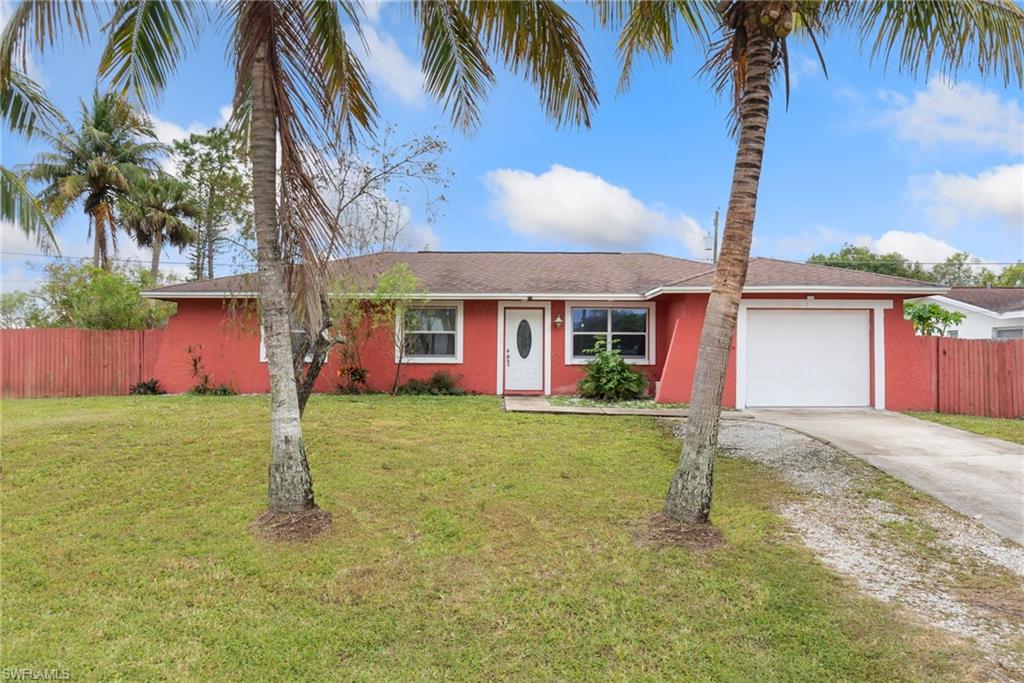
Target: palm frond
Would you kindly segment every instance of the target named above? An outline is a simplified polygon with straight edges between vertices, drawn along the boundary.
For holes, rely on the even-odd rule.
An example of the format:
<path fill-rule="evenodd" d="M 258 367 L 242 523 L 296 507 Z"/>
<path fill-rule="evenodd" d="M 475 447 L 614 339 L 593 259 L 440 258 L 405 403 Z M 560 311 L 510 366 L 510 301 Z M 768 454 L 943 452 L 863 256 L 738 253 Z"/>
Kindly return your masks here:
<path fill-rule="evenodd" d="M 25 73 L 29 70 L 29 50 L 34 49 L 41 51 L 56 46 L 62 39 L 65 31 L 72 31 L 80 40 L 88 36 L 87 2 L 83 0 L 23 0 L 13 10 L 0 36 L 0 86 L 4 86 L 15 66 Z"/>
<path fill-rule="evenodd" d="M 30 138 L 39 130 L 52 134 L 67 128 L 68 123 L 58 109 L 50 102 L 42 88 L 25 73 L 17 69 L 12 69 L 0 90 L 0 115 L 10 130 Z"/>
<path fill-rule="evenodd" d="M 598 103 L 598 94 L 587 51 L 580 35 L 578 23 L 561 4 L 552 0 L 531 0 L 519 2 L 506 2 L 502 0 L 478 0 L 468 3 L 466 10 L 478 33 L 483 36 L 487 48 L 496 52 L 511 70 L 525 76 L 538 90 L 541 102 L 549 119 L 560 125 L 566 122 L 590 127 L 591 113 Z"/>
<path fill-rule="evenodd" d="M 413 10 L 421 24 L 421 39 L 424 51 L 422 65 L 425 76 L 425 88 L 434 98 L 441 102 L 456 126 L 465 131 L 473 131 L 479 123 L 481 107 L 495 81 L 494 73 L 488 62 L 485 48 L 478 36 L 473 22 L 457 0 L 419 0 L 413 4 Z"/>
<path fill-rule="evenodd" d="M 109 76 L 114 88 L 133 93 L 140 102 L 153 102 L 166 85 L 167 79 L 189 49 L 195 45 L 206 14 L 204 4 L 192 0 L 129 0 L 118 5 L 106 28 L 109 38 L 100 61 L 99 70 L 100 76 Z"/>
<path fill-rule="evenodd" d="M 922 70 L 927 76 L 936 64 L 943 75 L 954 76 L 961 68 L 974 67 L 983 75 L 993 74 L 1002 78 L 1004 85 L 1024 85 L 1024 10 L 1012 0 L 918 0 L 914 2 L 891 0 L 884 2 L 851 2 L 847 0 L 826 0 L 821 9 L 823 16 L 849 26 L 858 32 L 861 44 L 870 50 L 871 59 L 882 59 L 886 65 L 895 62 L 899 70 L 913 76 Z"/>
<path fill-rule="evenodd" d="M 310 57 L 320 64 L 328 91 L 325 96 L 337 102 L 339 121 L 350 137 L 354 136 L 356 126 L 363 130 L 371 130 L 375 125 L 379 115 L 368 76 L 362 64 L 349 45 L 342 23 L 343 12 L 357 35 L 361 35 L 358 7 L 348 2 L 337 3 L 308 0 L 305 11 L 309 25 L 308 29 L 311 40 L 310 47 L 316 52 Z"/>
<path fill-rule="evenodd" d="M 20 175 L 5 167 L 0 166 L 0 218 L 18 226 L 25 235 L 35 240 L 38 246 L 46 252 L 54 252 L 59 254 L 59 246 L 48 215 L 38 198 L 32 193 L 24 179 Z"/>
<path fill-rule="evenodd" d="M 637 55 L 646 54 L 652 58 L 671 61 L 680 38 L 680 23 L 697 43 L 698 47 L 707 47 L 709 39 L 708 23 L 717 27 L 717 15 L 714 2 L 703 0 L 693 2 L 685 0 L 669 0 L 662 2 L 652 2 L 644 0 L 598 0 L 594 3 L 595 15 L 599 24 L 606 27 L 621 28 L 616 49 L 621 63 L 621 67 L 618 89 L 621 94 L 630 88 Z"/>

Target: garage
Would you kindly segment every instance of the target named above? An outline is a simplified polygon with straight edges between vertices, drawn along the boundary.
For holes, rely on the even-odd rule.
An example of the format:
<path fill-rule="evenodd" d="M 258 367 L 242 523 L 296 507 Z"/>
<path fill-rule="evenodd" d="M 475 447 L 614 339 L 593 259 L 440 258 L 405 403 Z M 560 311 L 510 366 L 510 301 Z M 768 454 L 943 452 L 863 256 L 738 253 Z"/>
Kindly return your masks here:
<path fill-rule="evenodd" d="M 746 405 L 750 407 L 790 406 L 809 407 L 860 407 L 870 405 L 870 386 L 871 310 L 751 309 L 747 311 L 746 330 Z"/>

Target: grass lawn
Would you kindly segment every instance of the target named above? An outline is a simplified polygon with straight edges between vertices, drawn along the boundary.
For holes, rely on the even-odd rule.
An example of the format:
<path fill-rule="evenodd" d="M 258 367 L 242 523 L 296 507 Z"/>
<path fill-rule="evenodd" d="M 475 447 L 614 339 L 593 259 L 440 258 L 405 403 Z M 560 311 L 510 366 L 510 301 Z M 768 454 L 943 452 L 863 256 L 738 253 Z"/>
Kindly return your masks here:
<path fill-rule="evenodd" d="M 925 412 L 908 412 L 911 416 L 979 434 L 1017 443 L 1024 444 L 1024 419 L 1014 419 L 985 417 Z"/>
<path fill-rule="evenodd" d="M 728 544 L 708 552 L 638 548 L 629 531 L 633 523 L 658 509 L 678 453 L 678 443 L 652 419 L 503 413 L 495 397 L 314 397 L 304 425 L 319 505 L 334 513 L 334 534 L 309 544 L 269 544 L 254 539 L 246 529 L 265 504 L 267 399 L 263 397 L 162 397 L 6 401 L 3 405 L 2 568 L 2 667 L 65 668 L 78 680 L 171 678 L 355 680 L 499 679 L 548 680 L 877 680 L 966 679 L 975 653 L 934 630 L 910 623 L 884 604 L 865 599 L 796 544 L 772 507 L 795 494 L 752 464 L 723 457 L 717 470 L 715 520 Z"/>

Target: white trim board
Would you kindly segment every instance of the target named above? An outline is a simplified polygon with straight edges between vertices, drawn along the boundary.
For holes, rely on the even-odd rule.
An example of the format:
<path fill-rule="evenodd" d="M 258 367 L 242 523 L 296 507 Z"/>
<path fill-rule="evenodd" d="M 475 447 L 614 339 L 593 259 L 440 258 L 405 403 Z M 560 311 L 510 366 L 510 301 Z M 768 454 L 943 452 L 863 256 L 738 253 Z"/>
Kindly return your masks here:
<path fill-rule="evenodd" d="M 749 309 L 803 309 L 836 310 L 863 309 L 872 311 L 872 347 L 873 353 L 874 409 L 885 410 L 885 352 L 884 311 L 894 307 L 894 301 L 889 299 L 853 300 L 845 300 L 817 299 L 809 296 L 805 299 L 747 299 L 741 300 L 737 318 L 736 335 L 736 409 L 746 409 L 747 369 L 747 313 Z"/>
<path fill-rule="evenodd" d="M 547 356 L 544 363 L 544 388 L 543 392 L 546 396 L 551 394 L 551 368 L 552 364 L 551 341 L 551 327 L 553 323 L 551 315 L 551 301 L 533 301 L 528 302 L 514 301 L 497 301 L 497 336 L 496 357 L 496 395 L 504 395 L 504 364 L 502 360 L 504 356 L 505 328 L 505 308 L 539 308 L 544 310 L 543 334 L 544 344 Z"/>

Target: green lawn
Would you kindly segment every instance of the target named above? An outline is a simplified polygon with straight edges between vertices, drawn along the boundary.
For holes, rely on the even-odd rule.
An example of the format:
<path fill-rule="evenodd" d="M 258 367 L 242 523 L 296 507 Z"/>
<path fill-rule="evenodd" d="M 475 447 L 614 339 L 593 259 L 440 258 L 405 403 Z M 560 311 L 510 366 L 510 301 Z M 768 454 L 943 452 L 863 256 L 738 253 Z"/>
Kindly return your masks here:
<path fill-rule="evenodd" d="M 728 544 L 710 552 L 637 548 L 629 530 L 634 521 L 658 510 L 679 446 L 653 419 L 503 413 L 495 397 L 315 397 L 304 424 L 319 504 L 335 513 L 334 533 L 310 544 L 270 544 L 254 539 L 246 529 L 265 503 L 267 398 L 175 396 L 3 402 L 2 667 L 67 668 L 75 680 L 182 678 L 325 680 L 609 680 L 964 680 L 975 654 L 933 630 L 910 623 L 886 605 L 863 598 L 793 541 L 772 506 L 793 494 L 753 464 L 722 458 L 717 471 L 715 521 Z"/>
<path fill-rule="evenodd" d="M 1024 444 L 1024 419 L 1018 419 L 996 418 L 927 412 L 908 412 L 911 416 L 979 434 L 1017 443 Z"/>

